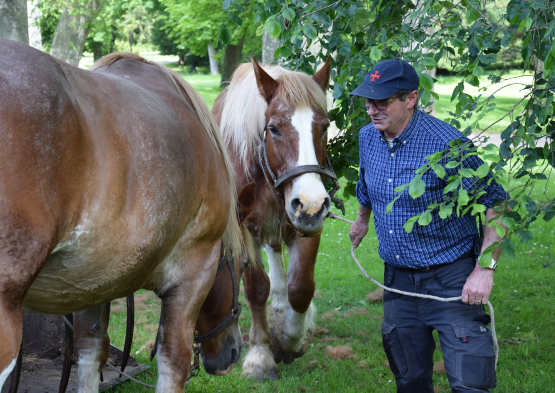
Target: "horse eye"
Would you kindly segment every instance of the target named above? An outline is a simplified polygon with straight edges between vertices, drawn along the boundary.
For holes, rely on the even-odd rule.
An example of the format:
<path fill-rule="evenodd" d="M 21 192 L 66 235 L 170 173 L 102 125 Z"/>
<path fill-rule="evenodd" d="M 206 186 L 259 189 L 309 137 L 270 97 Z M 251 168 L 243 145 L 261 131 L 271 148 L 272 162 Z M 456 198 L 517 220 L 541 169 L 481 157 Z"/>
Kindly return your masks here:
<path fill-rule="evenodd" d="M 322 132 L 322 136 L 325 136 L 327 133 L 329 126 L 329 124 L 328 124 L 324 126 Z"/>
<path fill-rule="evenodd" d="M 277 136 L 281 135 L 280 134 L 279 131 L 279 127 L 278 127 L 274 125 L 270 125 L 272 126 L 268 126 L 268 129 L 272 135 Z"/>

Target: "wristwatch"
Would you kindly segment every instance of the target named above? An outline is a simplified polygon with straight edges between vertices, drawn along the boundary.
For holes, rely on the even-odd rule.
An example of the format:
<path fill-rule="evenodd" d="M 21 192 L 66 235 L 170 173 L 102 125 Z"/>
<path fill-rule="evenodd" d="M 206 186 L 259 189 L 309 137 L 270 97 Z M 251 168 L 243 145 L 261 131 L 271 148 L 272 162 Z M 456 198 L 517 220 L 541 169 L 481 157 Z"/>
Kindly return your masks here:
<path fill-rule="evenodd" d="M 490 263 L 489 264 L 485 261 L 481 261 L 479 257 L 478 262 L 482 268 L 490 269 L 494 272 L 497 266 L 497 262 L 496 260 L 492 258 Z"/>

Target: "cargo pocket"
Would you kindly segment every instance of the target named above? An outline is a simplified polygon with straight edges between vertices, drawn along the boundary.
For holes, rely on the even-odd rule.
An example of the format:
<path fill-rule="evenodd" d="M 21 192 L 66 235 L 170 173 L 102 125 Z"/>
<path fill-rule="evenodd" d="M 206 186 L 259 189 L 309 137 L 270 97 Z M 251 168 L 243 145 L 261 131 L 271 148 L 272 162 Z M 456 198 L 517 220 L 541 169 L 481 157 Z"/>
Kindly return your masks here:
<path fill-rule="evenodd" d="M 493 344 L 490 330 L 485 327 L 482 323 L 476 321 L 460 323 L 453 325 L 455 336 L 455 345 L 457 364 L 457 377 L 464 385 L 475 388 L 486 389 L 496 388 L 495 359 L 493 349 Z"/>
<path fill-rule="evenodd" d="M 397 334 L 396 327 L 388 322 L 383 321 L 381 330 L 384 349 L 388 359 L 391 370 L 396 378 L 401 378 L 407 371 L 407 369 L 403 353 Z"/>

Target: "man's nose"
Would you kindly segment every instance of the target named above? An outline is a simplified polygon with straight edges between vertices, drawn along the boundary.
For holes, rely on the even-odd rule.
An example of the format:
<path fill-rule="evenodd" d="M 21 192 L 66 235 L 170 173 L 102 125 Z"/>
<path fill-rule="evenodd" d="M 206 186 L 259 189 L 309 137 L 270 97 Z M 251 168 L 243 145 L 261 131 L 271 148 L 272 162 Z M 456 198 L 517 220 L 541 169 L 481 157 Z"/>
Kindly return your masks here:
<path fill-rule="evenodd" d="M 370 116 L 377 115 L 379 112 L 375 105 L 371 104 L 367 106 L 367 111 Z"/>

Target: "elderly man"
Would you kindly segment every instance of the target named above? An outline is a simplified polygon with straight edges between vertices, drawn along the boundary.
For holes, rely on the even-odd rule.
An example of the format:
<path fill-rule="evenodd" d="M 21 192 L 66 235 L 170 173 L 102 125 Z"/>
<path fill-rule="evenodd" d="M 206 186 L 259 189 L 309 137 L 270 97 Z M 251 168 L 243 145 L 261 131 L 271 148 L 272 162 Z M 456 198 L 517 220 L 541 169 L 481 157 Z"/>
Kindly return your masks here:
<path fill-rule="evenodd" d="M 424 227 L 417 223 L 409 234 L 402 227 L 409 218 L 424 212 L 432 202 L 442 202 L 448 177 L 456 173 L 457 169 L 446 168 L 447 175 L 443 178 L 428 170 L 423 176 L 427 191 L 415 200 L 405 191 L 396 202 L 391 213 L 386 214 L 386 207 L 397 194 L 393 189 L 412 180 L 415 171 L 426 162 L 426 156 L 449 148 L 449 142 L 456 139 L 469 140 L 448 124 L 424 113 L 417 109 L 419 78 L 413 67 L 406 62 L 396 59 L 381 62 L 367 74 L 364 82 L 350 94 L 366 98 L 366 107 L 372 123 L 361 129 L 359 138 L 360 160 L 360 173 L 357 185 L 357 197 L 360 204 L 359 213 L 349 232 L 354 246 L 358 246 L 368 231 L 370 213 L 374 211 L 374 223 L 379 241 L 379 255 L 385 261 L 384 282 L 386 286 L 409 292 L 447 297 L 462 295 L 462 301 L 448 303 L 385 292 L 382 332 L 383 345 L 396 380 L 398 392 L 432 392 L 433 353 L 436 346 L 432 333 L 435 328 L 438 332 L 449 382 L 453 392 L 485 392 L 496 386 L 493 344 L 490 330 L 486 326 L 489 321 L 483 306 L 488 300 L 493 284 L 493 276 L 500 250 L 493 250 L 493 260 L 476 260 L 477 226 L 475 217 L 468 214 L 458 217 L 454 214 L 442 220 L 434 210 L 432 222 Z M 505 192 L 496 182 L 476 184 L 473 179 L 463 179 L 462 186 L 466 189 L 477 187 L 486 192 L 478 201 L 487 207 L 486 216 L 488 221 L 498 214 L 491 208 L 495 201 L 505 199 Z M 485 225 L 482 251 L 500 239 L 493 226 Z M 475 169 L 483 163 L 476 155 L 466 158 L 463 166 Z"/>

